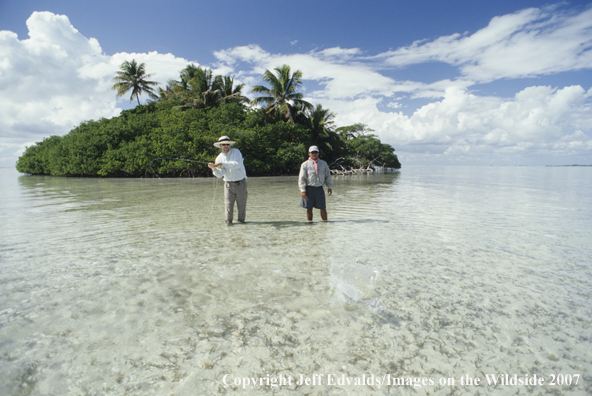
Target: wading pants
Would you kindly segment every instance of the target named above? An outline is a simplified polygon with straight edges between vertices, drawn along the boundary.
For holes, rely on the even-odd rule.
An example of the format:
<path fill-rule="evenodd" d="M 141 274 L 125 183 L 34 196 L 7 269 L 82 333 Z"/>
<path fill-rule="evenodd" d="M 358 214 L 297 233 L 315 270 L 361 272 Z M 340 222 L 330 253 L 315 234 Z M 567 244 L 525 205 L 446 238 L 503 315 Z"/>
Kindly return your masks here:
<path fill-rule="evenodd" d="M 233 220 L 233 214 L 234 204 L 236 200 L 238 212 L 238 222 L 244 222 L 246 217 L 247 191 L 246 179 L 234 182 L 225 182 L 225 194 L 224 194 L 226 213 L 226 223 L 230 224 Z"/>

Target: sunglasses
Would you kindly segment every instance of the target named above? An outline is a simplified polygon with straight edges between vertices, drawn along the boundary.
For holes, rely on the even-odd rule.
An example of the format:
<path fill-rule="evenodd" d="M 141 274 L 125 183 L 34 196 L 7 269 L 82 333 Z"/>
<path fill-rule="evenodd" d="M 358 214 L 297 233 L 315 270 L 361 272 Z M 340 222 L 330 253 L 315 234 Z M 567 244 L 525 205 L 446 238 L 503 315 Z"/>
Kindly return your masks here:
<path fill-rule="evenodd" d="M 221 146 L 230 146 L 230 144 L 221 144 Z"/>

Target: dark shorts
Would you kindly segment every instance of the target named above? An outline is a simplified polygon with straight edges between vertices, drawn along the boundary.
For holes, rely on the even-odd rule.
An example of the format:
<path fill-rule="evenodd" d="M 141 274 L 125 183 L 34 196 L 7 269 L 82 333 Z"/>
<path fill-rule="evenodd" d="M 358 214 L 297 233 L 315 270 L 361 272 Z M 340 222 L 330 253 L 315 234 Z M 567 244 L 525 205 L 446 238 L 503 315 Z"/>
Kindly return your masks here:
<path fill-rule="evenodd" d="M 325 193 L 323 187 L 315 187 L 307 186 L 306 189 L 307 198 L 301 198 L 300 206 L 306 209 L 310 209 L 314 208 L 321 209 L 326 209 Z"/>

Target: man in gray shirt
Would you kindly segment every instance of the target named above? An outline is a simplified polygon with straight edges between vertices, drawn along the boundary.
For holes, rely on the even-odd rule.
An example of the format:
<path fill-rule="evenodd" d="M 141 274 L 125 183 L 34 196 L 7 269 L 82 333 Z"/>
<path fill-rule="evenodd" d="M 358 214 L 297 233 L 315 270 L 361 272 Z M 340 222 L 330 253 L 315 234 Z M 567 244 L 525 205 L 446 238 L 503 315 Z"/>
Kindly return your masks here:
<path fill-rule="evenodd" d="M 329 195 L 332 195 L 332 188 L 331 175 L 329 167 L 325 161 L 319 159 L 319 151 L 317 146 L 311 146 L 309 149 L 309 159 L 301 164 L 298 182 L 302 197 L 300 206 L 307 209 L 307 217 L 308 221 L 313 221 L 313 208 L 320 209 L 321 219 L 326 221 L 327 217 L 325 197 L 323 185 L 327 186 Z"/>

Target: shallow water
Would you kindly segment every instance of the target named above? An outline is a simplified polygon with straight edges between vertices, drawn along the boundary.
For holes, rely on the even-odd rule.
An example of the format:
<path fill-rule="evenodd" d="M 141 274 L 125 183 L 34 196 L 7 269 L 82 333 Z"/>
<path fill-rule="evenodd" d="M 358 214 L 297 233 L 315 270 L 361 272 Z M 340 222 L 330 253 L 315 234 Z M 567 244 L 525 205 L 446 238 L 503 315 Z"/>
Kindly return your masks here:
<path fill-rule="evenodd" d="M 592 167 L 410 167 L 396 173 L 334 177 L 333 196 L 328 197 L 329 222 L 306 223 L 305 211 L 300 208 L 296 177 L 248 178 L 247 224 L 224 225 L 222 184 L 211 179 L 91 179 L 21 176 L 8 170 L 0 173 L 0 395 L 78 395 L 313 394 L 323 395 L 366 394 L 458 394 L 550 394 L 581 395 L 592 394 Z M 544 378 L 544 385 L 487 385 L 486 374 Z M 265 381 L 282 376 L 293 381 L 278 388 Z M 244 378 L 262 378 L 264 382 L 242 390 Z M 479 385 L 466 385 L 465 375 L 482 380 Z M 562 386 L 548 384 L 560 374 Z M 301 375 L 309 378 L 310 384 L 298 384 Z M 396 377 L 407 384 L 392 385 Z"/>

